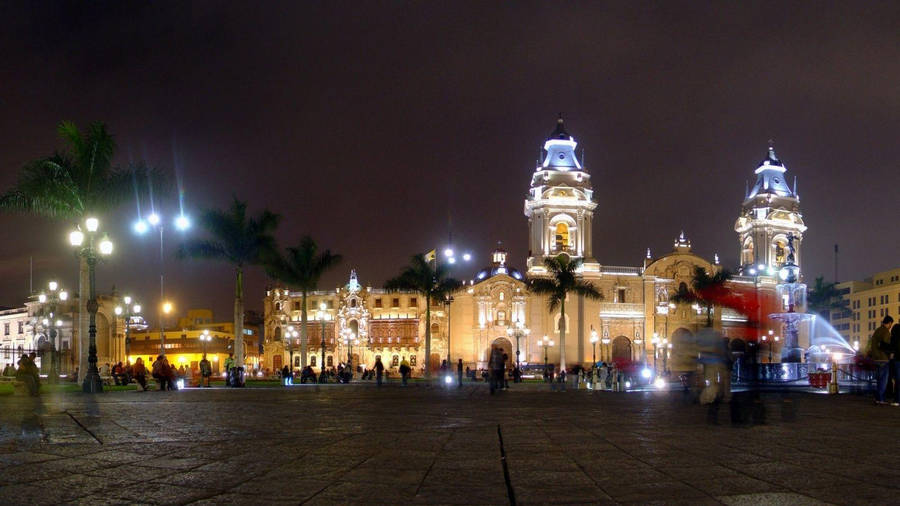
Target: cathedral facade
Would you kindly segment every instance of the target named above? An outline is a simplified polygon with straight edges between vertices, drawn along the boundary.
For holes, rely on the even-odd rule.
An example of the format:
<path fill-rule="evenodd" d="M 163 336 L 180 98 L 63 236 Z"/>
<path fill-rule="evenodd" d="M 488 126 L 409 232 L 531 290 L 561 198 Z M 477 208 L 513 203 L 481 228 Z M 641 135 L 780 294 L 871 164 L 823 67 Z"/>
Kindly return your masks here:
<path fill-rule="evenodd" d="M 690 287 L 697 266 L 711 273 L 721 268 L 718 258 L 705 259 L 692 252 L 690 241 L 683 232 L 674 239 L 671 251 L 658 256 L 646 255 L 639 264 L 631 266 L 604 265 L 595 258 L 592 239 L 592 221 L 598 205 L 593 196 L 591 176 L 576 153 L 577 142 L 560 119 L 543 146 L 542 155 L 532 175 L 523 210 L 529 226 L 529 252 L 522 271 L 516 268 L 501 248 L 491 253 L 491 264 L 469 278 L 450 303 L 425 300 L 420 294 L 391 292 L 363 285 L 354 270 L 345 286 L 308 294 L 308 356 L 299 356 L 301 295 L 285 286 L 268 289 L 264 302 L 265 347 L 261 367 L 274 371 L 289 363 L 296 369 L 309 365 L 317 369 L 348 362 L 370 368 L 377 356 L 391 370 L 405 360 L 420 374 L 427 359 L 436 368 L 444 359 L 474 369 L 486 368 L 491 347 L 499 346 L 524 368 L 549 362 L 560 368 L 600 361 L 636 362 L 661 372 L 692 369 L 695 356 L 693 335 L 706 324 L 706 310 L 696 305 L 670 303 L 670 298 L 681 286 Z M 786 260 L 788 234 L 793 234 L 797 251 L 805 229 L 799 207 L 799 196 L 785 181 L 785 168 L 771 147 L 756 171 L 756 184 L 747 190 L 735 228 L 741 250 L 741 265 L 731 283 L 755 291 L 760 298 L 773 295 L 778 270 Z M 544 259 L 561 255 L 583 260 L 578 276 L 596 286 L 603 299 L 594 301 L 571 293 L 566 300 L 565 313 L 549 311 L 547 298 L 528 292 L 527 279 L 547 275 Z M 748 315 L 716 307 L 713 324 L 739 349 L 769 330 L 762 325 L 748 326 Z M 432 356 L 425 357 L 425 306 L 431 303 Z"/>

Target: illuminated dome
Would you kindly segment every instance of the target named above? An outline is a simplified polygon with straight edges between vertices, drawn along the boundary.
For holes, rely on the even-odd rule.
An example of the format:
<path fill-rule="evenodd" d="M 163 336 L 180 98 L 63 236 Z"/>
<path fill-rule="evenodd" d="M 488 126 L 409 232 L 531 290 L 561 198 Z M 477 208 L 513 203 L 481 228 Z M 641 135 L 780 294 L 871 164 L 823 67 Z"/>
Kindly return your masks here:
<path fill-rule="evenodd" d="M 748 200 L 758 195 L 764 195 L 768 194 L 784 197 L 796 197 L 796 193 L 790 189 L 785 177 L 786 167 L 777 156 L 775 152 L 774 147 L 770 145 L 766 156 L 761 162 L 755 172 L 757 179 L 754 185 L 750 190 L 747 196 Z"/>
<path fill-rule="evenodd" d="M 476 280 L 479 282 L 499 274 L 507 275 L 522 281 L 524 277 L 520 271 L 506 265 L 507 251 L 499 247 L 491 253 L 492 265 L 483 269 L 476 274 Z"/>
<path fill-rule="evenodd" d="M 544 169 L 551 168 L 564 171 L 573 170 L 581 170 L 582 166 L 577 159 L 575 152 L 577 144 L 573 137 L 569 135 L 564 126 L 564 121 L 561 115 L 559 116 L 555 130 L 545 142 L 543 148 L 546 154 L 539 169 Z"/>

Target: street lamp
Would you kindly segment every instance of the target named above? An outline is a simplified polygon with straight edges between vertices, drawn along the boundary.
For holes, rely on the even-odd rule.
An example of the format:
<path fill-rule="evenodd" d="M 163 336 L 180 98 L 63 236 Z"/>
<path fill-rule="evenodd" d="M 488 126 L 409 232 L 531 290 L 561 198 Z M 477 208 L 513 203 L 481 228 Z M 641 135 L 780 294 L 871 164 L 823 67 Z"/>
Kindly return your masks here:
<path fill-rule="evenodd" d="M 165 332 L 164 334 L 166 320 L 164 319 L 173 311 L 173 307 L 172 302 L 166 301 L 161 304 L 160 331 L 160 354 L 165 356 Z"/>
<path fill-rule="evenodd" d="M 140 236 L 147 232 L 152 227 L 159 229 L 159 265 L 160 287 L 160 301 L 165 301 L 164 282 L 164 228 L 162 217 L 154 211 L 145 220 L 139 217 L 133 226 L 133 230 Z M 182 211 L 174 220 L 174 225 L 179 231 L 184 231 L 190 228 L 191 223 L 189 219 Z M 163 334 L 163 322 L 164 312 L 158 313 L 160 328 L 160 338 L 161 354 L 166 354 L 163 345 L 165 338 Z"/>
<path fill-rule="evenodd" d="M 43 317 L 41 322 L 46 332 L 51 349 L 50 350 L 51 356 L 49 357 L 50 369 L 48 376 L 51 382 L 57 382 L 60 368 L 61 332 L 60 328 L 63 323 L 61 319 L 56 318 L 59 304 L 68 300 L 68 292 L 59 288 L 59 284 L 55 281 L 48 282 L 49 294 L 42 293 L 38 295 L 38 301 L 41 305 L 40 313 Z M 50 307 L 43 307 L 46 305 Z"/>
<path fill-rule="evenodd" d="M 605 334 L 601 339 L 601 360 L 604 354 L 603 352 L 604 346 L 606 349 L 606 360 L 611 362 L 611 353 L 609 349 L 610 338 Z"/>
<path fill-rule="evenodd" d="M 327 314 L 326 310 L 326 306 L 325 302 L 321 302 L 319 308 L 317 316 L 321 323 L 322 334 L 321 337 L 322 350 L 321 357 L 320 370 L 320 374 L 325 371 L 325 348 L 326 344 L 325 337 L 325 327 Z"/>
<path fill-rule="evenodd" d="M 670 351 L 673 347 L 672 343 L 669 342 L 668 338 L 663 338 L 664 356 L 663 367 L 664 371 L 663 372 L 667 374 L 668 372 L 667 362 Z"/>
<path fill-rule="evenodd" d="M 507 329 L 507 334 L 511 337 L 515 337 L 516 343 L 516 381 L 520 381 L 521 376 L 520 363 L 520 338 L 530 336 L 530 329 L 526 328 L 523 321 L 516 321 L 513 326 Z"/>
<path fill-rule="evenodd" d="M 133 300 L 131 296 L 124 296 L 122 300 L 124 304 L 124 306 L 119 305 L 115 307 L 115 316 L 124 316 L 125 330 L 125 353 L 126 359 L 130 354 L 130 329 L 132 317 L 141 313 L 141 305 L 136 303 L 132 304 Z"/>
<path fill-rule="evenodd" d="M 211 341 L 212 337 L 208 329 L 204 329 L 199 337 L 202 344 L 202 351 L 204 358 L 207 353 L 207 343 Z"/>
<path fill-rule="evenodd" d="M 654 373 L 658 373 L 657 359 L 658 357 L 658 347 L 660 340 L 657 332 L 655 332 L 651 341 L 653 345 L 654 353 Z"/>
<path fill-rule="evenodd" d="M 596 355 L 596 346 L 599 339 L 598 334 L 591 325 L 591 334 L 590 341 L 592 345 L 592 354 L 593 358 L 592 369 L 596 366 L 597 362 Z"/>
<path fill-rule="evenodd" d="M 454 300 L 452 295 L 448 294 L 445 298 L 444 303 L 446 308 L 447 320 L 447 368 L 448 374 L 451 369 L 452 363 L 451 358 L 450 337 L 451 339 L 450 311 L 451 305 Z"/>
<path fill-rule="evenodd" d="M 89 338 L 88 369 L 83 382 L 83 392 L 88 393 L 97 393 L 103 391 L 102 381 L 97 368 L 96 330 L 96 316 L 99 306 L 96 298 L 95 279 L 95 267 L 99 256 L 109 256 L 113 250 L 113 244 L 107 235 L 103 235 L 98 241 L 99 219 L 90 216 L 84 223 L 87 235 L 77 226 L 69 235 L 70 245 L 77 248 L 78 254 L 85 259 L 89 269 L 89 299 L 87 303 L 87 309 L 89 313 Z"/>
<path fill-rule="evenodd" d="M 549 376 L 547 368 L 548 364 L 548 348 L 554 346 L 554 341 L 549 339 L 547 335 L 544 335 L 542 340 L 538 341 L 538 344 L 543 347 L 544 353 L 544 373 L 545 377 L 549 380 Z"/>

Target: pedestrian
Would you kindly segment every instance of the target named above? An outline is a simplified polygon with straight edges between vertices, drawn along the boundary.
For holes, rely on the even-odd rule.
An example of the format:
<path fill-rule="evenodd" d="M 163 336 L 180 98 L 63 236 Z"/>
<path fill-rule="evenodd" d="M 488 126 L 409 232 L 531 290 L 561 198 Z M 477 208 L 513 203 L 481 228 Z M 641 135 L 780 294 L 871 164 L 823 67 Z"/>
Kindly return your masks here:
<path fill-rule="evenodd" d="M 184 369 L 184 383 L 185 387 L 190 387 L 192 386 L 193 378 L 193 370 L 191 366 L 190 365 Z"/>
<path fill-rule="evenodd" d="M 169 368 L 164 365 L 164 356 L 160 354 L 152 364 L 151 371 L 151 376 L 158 382 L 160 391 L 166 391 L 166 385 L 168 372 L 165 369 Z"/>
<path fill-rule="evenodd" d="M 23 354 L 18 362 L 18 369 L 16 375 L 16 379 L 24 384 L 30 396 L 38 396 L 40 387 L 38 370 L 35 364 L 27 354 Z"/>
<path fill-rule="evenodd" d="M 131 383 L 134 375 L 133 370 L 133 366 L 130 361 L 131 360 L 126 360 L 125 367 L 124 365 L 125 383 L 126 385 Z"/>
<path fill-rule="evenodd" d="M 12 363 L 8 363 L 4 369 L 2 375 L 6 377 L 14 377 L 16 373 L 15 367 L 14 367 Z"/>
<path fill-rule="evenodd" d="M 509 360 L 509 357 L 507 353 L 502 353 L 503 364 L 502 371 L 502 386 L 504 390 L 509 390 L 508 382 L 508 378 L 506 373 L 507 369 L 507 364 Z"/>
<path fill-rule="evenodd" d="M 490 376 L 490 393 L 493 395 L 495 391 L 503 387 L 503 383 L 504 362 L 502 350 L 498 347 L 493 347 L 491 353 L 489 360 Z"/>
<path fill-rule="evenodd" d="M 411 368 L 408 362 L 405 357 L 401 362 L 399 367 L 399 371 L 401 375 L 402 386 L 407 386 L 408 379 L 411 372 Z"/>
<path fill-rule="evenodd" d="M 895 324 L 891 330 L 891 339 L 890 343 L 891 349 L 890 361 L 892 365 L 892 370 L 894 381 L 894 401 L 890 404 L 893 406 L 900 406 L 900 324 Z"/>
<path fill-rule="evenodd" d="M 462 388 L 463 376 L 463 363 L 462 358 L 458 359 L 457 367 L 458 383 L 458 388 Z"/>
<path fill-rule="evenodd" d="M 206 354 L 204 353 L 200 362 L 199 365 L 201 377 L 200 387 L 210 387 L 210 379 L 212 372 L 211 365 L 208 359 Z"/>
<path fill-rule="evenodd" d="M 289 368 L 288 365 L 284 365 L 284 366 L 281 371 L 282 381 L 284 386 L 288 386 L 291 385 L 291 373 Z"/>
<path fill-rule="evenodd" d="M 143 362 L 142 358 L 138 357 L 132 369 L 132 372 L 136 381 L 140 386 L 142 391 L 147 391 L 146 378 L 146 368 Z"/>
<path fill-rule="evenodd" d="M 125 385 L 125 380 L 124 367 L 121 362 L 117 362 L 115 366 L 113 366 L 112 373 L 113 380 L 115 385 Z"/>
<path fill-rule="evenodd" d="M 229 355 L 226 359 L 224 363 L 225 370 L 226 376 L 226 386 L 232 386 L 232 374 L 231 370 L 234 368 L 235 362 L 233 357 L 233 353 L 229 353 Z"/>
<path fill-rule="evenodd" d="M 894 320 L 890 315 L 886 315 L 882 320 L 882 324 L 873 334 L 869 340 L 866 353 L 867 357 L 875 362 L 876 366 L 876 382 L 875 403 L 878 405 L 888 404 L 885 400 L 885 394 L 889 377 L 889 364 L 891 348 L 891 330 Z"/>
<path fill-rule="evenodd" d="M 377 386 L 381 388 L 384 370 L 384 366 L 381 360 L 380 356 L 376 358 L 374 366 L 376 378 Z"/>

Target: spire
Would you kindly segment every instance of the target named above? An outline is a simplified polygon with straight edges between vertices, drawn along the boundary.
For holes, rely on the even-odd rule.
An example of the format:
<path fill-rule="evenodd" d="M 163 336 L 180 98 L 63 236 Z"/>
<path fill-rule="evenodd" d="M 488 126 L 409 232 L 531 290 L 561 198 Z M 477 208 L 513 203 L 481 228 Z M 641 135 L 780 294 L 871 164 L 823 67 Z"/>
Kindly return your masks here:
<path fill-rule="evenodd" d="M 563 115 L 560 111 L 555 129 L 549 138 L 549 139 L 553 139 L 570 140 L 571 137 L 565 129 Z"/>
<path fill-rule="evenodd" d="M 651 253 L 651 249 L 648 247 L 646 251 L 646 258 L 648 259 L 652 258 Z"/>
<path fill-rule="evenodd" d="M 761 161 L 760 166 L 771 165 L 783 167 L 783 163 L 780 161 L 775 152 L 773 139 L 769 139 L 768 144 L 768 149 L 766 157 Z"/>

